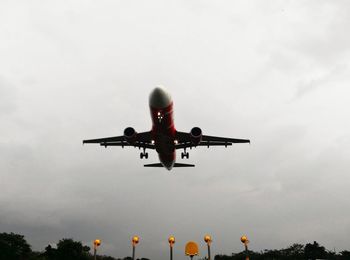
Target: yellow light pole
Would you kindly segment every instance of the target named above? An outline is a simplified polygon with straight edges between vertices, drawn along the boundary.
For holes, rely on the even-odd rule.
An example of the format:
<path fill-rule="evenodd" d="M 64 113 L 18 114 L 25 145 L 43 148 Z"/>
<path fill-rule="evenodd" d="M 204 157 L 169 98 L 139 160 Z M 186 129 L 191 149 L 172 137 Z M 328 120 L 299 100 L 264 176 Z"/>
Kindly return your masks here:
<path fill-rule="evenodd" d="M 211 260 L 210 245 L 212 241 L 212 239 L 210 235 L 206 235 L 204 236 L 204 240 L 207 244 L 208 252 L 208 260 Z"/>
<path fill-rule="evenodd" d="M 241 237 L 241 241 L 244 245 L 245 246 L 246 260 L 249 260 L 248 249 L 248 243 L 250 242 L 247 237 L 247 235 L 246 237 L 245 235 Z"/>
<path fill-rule="evenodd" d="M 169 244 L 170 248 L 170 260 L 173 260 L 173 246 L 175 243 L 175 238 L 174 236 L 170 236 L 168 239 Z"/>
<path fill-rule="evenodd" d="M 133 236 L 132 239 L 132 259 L 135 260 L 135 250 L 136 244 L 138 244 L 140 239 L 139 238 L 138 236 Z"/>
<path fill-rule="evenodd" d="M 94 260 L 96 260 L 96 255 L 98 246 L 102 245 L 101 244 L 101 240 L 99 239 L 97 239 L 93 241 L 94 255 Z"/>

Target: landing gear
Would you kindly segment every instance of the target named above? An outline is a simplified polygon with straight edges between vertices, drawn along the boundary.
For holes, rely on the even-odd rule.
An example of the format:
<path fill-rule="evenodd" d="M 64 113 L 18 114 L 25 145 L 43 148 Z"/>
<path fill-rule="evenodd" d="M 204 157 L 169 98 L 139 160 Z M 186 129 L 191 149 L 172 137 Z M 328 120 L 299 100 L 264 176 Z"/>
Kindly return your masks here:
<path fill-rule="evenodd" d="M 189 153 L 188 152 L 186 153 L 182 152 L 181 155 L 182 160 L 184 158 L 185 158 L 189 159 Z"/>
<path fill-rule="evenodd" d="M 148 154 L 149 153 L 145 152 L 145 148 L 143 148 L 143 152 L 140 153 L 140 159 L 144 159 L 142 158 L 148 159 Z"/>
<path fill-rule="evenodd" d="M 148 159 L 148 153 L 140 153 L 140 159 L 144 159 L 142 158 Z"/>
<path fill-rule="evenodd" d="M 187 150 L 185 149 L 184 148 L 184 152 L 181 153 L 181 158 L 184 159 L 185 158 L 189 159 L 189 153 L 185 151 Z"/>

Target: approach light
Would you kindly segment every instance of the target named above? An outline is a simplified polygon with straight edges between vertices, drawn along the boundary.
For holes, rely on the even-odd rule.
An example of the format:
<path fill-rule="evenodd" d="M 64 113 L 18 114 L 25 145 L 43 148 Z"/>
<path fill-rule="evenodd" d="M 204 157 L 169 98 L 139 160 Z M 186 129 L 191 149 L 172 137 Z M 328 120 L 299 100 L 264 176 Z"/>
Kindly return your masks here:
<path fill-rule="evenodd" d="M 170 236 L 168 239 L 168 241 L 171 247 L 173 246 L 174 243 L 175 245 L 175 237 L 174 236 Z"/>
<path fill-rule="evenodd" d="M 248 245 L 249 241 L 247 237 L 248 236 L 243 235 L 245 236 L 242 236 L 240 240 L 242 240 L 240 241 L 244 244 L 245 248 L 245 252 L 246 258 L 244 259 L 249 260 L 249 256 Z"/>
<path fill-rule="evenodd" d="M 204 237 L 204 241 L 208 244 L 210 244 L 212 241 L 212 239 L 210 235 L 205 235 Z"/>
<path fill-rule="evenodd" d="M 210 235 L 205 235 L 204 238 L 205 243 L 206 241 L 208 251 L 208 255 L 207 259 L 210 260 L 211 260 L 211 254 L 210 245 L 212 241 L 212 239 Z"/>
<path fill-rule="evenodd" d="M 94 260 L 96 260 L 97 249 L 99 245 L 100 247 L 101 243 L 101 240 L 99 239 L 97 239 L 93 241 L 93 245 L 95 245 L 93 247 L 94 251 L 93 249 L 94 253 Z"/>
<path fill-rule="evenodd" d="M 241 240 L 241 242 L 245 244 L 245 243 L 249 243 L 249 242 L 248 238 L 244 235 L 245 236 L 242 236 L 240 240 Z"/>
<path fill-rule="evenodd" d="M 101 244 L 101 240 L 100 239 L 96 239 L 95 241 L 94 239 L 94 245 L 96 246 L 100 246 Z"/>
<path fill-rule="evenodd" d="M 133 236 L 132 240 L 132 244 L 135 245 L 139 243 L 139 237 L 137 236 Z"/>
<path fill-rule="evenodd" d="M 139 238 L 138 236 L 133 236 L 131 241 L 132 243 L 132 259 L 135 260 L 135 252 L 136 244 L 138 244 L 140 239 Z"/>
<path fill-rule="evenodd" d="M 173 246 L 175 243 L 175 238 L 174 236 L 170 236 L 168 239 L 170 251 L 170 260 L 173 260 Z"/>

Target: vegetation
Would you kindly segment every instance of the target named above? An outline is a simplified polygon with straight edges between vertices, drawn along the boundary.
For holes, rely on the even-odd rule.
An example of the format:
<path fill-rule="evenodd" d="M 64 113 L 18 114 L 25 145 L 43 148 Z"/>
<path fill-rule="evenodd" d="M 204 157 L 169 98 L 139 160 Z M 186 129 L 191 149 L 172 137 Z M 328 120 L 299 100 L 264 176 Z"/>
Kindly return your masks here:
<path fill-rule="evenodd" d="M 31 255 L 32 252 L 30 246 L 26 241 L 24 238 L 24 236 L 12 233 L 0 233 L 0 259 L 9 260 L 28 259 Z"/>
<path fill-rule="evenodd" d="M 248 251 L 249 259 L 256 260 L 309 260 L 322 259 L 337 260 L 350 259 L 350 251 L 343 251 L 338 254 L 335 252 L 326 250 L 325 247 L 321 246 L 315 241 L 311 244 L 311 243 L 306 244 L 305 246 L 300 244 L 294 244 L 288 248 L 277 250 L 276 249 L 272 250 L 265 249 L 265 250 L 261 252 Z M 230 256 L 222 255 L 216 255 L 214 260 L 244 260 L 247 253 L 243 251 L 239 253 L 234 253 Z"/>
<path fill-rule="evenodd" d="M 81 242 L 75 241 L 72 239 L 61 239 L 55 247 L 48 245 L 43 252 L 36 252 L 32 251 L 31 247 L 22 235 L 11 233 L 0 233 L 0 260 L 93 260 L 94 258 L 90 251 L 90 247 L 84 246 Z M 287 248 L 278 250 L 270 250 L 266 249 L 260 252 L 248 251 L 249 256 L 251 260 L 299 260 L 318 259 L 341 260 L 350 259 L 350 251 L 343 251 L 339 253 L 327 250 L 315 241 L 306 245 L 294 244 Z M 238 253 L 234 253 L 230 256 L 224 255 L 216 255 L 214 260 L 244 260 L 246 256 L 246 252 L 243 251 Z M 132 260 L 132 257 L 126 257 L 122 259 L 117 259 L 110 256 L 97 255 L 97 260 Z M 144 258 L 143 258 L 137 260 L 147 260 L 149 259 Z"/>
<path fill-rule="evenodd" d="M 0 260 L 92 260 L 94 259 L 93 255 L 89 253 L 90 247 L 82 245 L 82 243 L 69 238 L 60 240 L 55 247 L 48 245 L 43 252 L 36 252 L 32 251 L 31 247 L 24 238 L 24 236 L 12 233 L 0 233 Z M 96 260 L 131 260 L 131 257 L 127 257 L 123 259 L 117 259 L 110 256 L 97 255 Z M 143 258 L 137 260 L 147 260 L 149 259 Z"/>

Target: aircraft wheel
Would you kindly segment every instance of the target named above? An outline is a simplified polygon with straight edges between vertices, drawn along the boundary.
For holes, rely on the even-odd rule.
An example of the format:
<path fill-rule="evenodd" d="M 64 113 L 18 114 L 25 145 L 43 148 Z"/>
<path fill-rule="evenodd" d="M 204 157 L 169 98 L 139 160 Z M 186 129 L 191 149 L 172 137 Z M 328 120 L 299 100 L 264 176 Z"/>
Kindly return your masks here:
<path fill-rule="evenodd" d="M 189 159 L 189 153 L 187 151 L 186 156 L 186 158 Z"/>
<path fill-rule="evenodd" d="M 143 159 L 144 154 L 142 153 L 140 153 L 140 159 Z"/>
<path fill-rule="evenodd" d="M 148 153 L 145 153 L 145 158 L 148 159 Z"/>
<path fill-rule="evenodd" d="M 184 157 L 184 153 L 182 151 L 181 155 L 181 159 L 185 158 Z"/>

